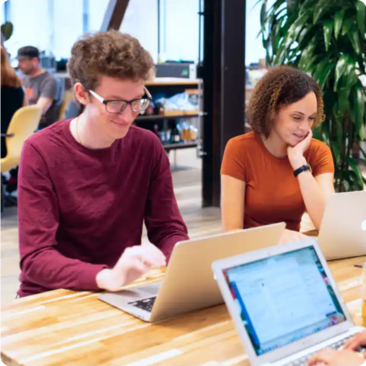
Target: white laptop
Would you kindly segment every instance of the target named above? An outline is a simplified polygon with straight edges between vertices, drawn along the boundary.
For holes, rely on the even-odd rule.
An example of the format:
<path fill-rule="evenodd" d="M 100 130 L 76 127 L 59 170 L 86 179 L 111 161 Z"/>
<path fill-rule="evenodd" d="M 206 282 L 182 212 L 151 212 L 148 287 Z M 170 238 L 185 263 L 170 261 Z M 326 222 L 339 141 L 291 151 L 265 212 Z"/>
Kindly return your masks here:
<path fill-rule="evenodd" d="M 157 322 L 188 312 L 223 303 L 223 298 L 212 276 L 211 265 L 215 260 L 275 245 L 278 243 L 285 227 L 284 222 L 271 225 L 221 234 L 204 238 L 177 243 L 174 248 L 164 278 L 163 282 L 146 285 L 142 285 L 115 293 L 110 292 L 102 294 L 99 299 L 145 321 L 152 322 Z"/>
<path fill-rule="evenodd" d="M 318 242 L 326 259 L 329 260 L 353 257 L 366 255 L 366 191 L 357 191 L 355 192 L 335 193 L 328 197 L 326 206 L 322 221 L 322 224 L 319 233 Z"/>
<path fill-rule="evenodd" d="M 365 328 L 355 326 L 315 238 L 301 241 L 258 251 L 214 262 L 212 266 L 218 284 L 252 366 L 266 365 L 277 366 L 295 366 L 305 365 L 312 354 L 325 347 L 340 348 L 348 339 Z"/>

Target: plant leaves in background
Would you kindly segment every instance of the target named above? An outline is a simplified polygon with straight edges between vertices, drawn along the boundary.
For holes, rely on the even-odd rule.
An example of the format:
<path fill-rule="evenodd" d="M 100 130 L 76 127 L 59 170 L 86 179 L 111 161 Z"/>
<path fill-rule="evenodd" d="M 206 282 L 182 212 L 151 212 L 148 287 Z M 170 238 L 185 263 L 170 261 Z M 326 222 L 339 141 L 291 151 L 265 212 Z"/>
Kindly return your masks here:
<path fill-rule="evenodd" d="M 354 20 L 349 18 L 350 19 L 346 19 L 343 24 L 342 29 L 342 35 L 343 35 L 347 34 L 349 30 L 354 23 Z"/>
<path fill-rule="evenodd" d="M 344 17 L 344 11 L 340 11 L 336 13 L 334 20 L 334 34 L 336 41 L 338 38 L 338 37 L 340 30 L 341 30 Z"/>
<path fill-rule="evenodd" d="M 357 10 L 357 21 L 359 30 L 361 34 L 365 34 L 365 20 L 366 6 L 362 1 L 358 1 L 356 6 Z"/>
<path fill-rule="evenodd" d="M 355 100 L 354 107 L 354 117 L 355 129 L 355 133 L 359 135 L 361 140 L 365 139 L 364 132 L 364 124 L 365 104 L 366 96 L 362 89 L 363 88 L 359 85 L 355 86 L 352 91 L 354 102 Z"/>
<path fill-rule="evenodd" d="M 313 14 L 313 24 L 316 24 L 321 16 L 325 12 L 329 9 L 329 0 L 318 0 L 316 6 L 314 7 Z"/>
<path fill-rule="evenodd" d="M 324 36 L 325 48 L 328 53 L 330 41 L 331 40 L 334 23 L 332 20 L 329 20 L 324 22 Z"/>
<path fill-rule="evenodd" d="M 346 70 L 348 62 L 348 55 L 342 55 L 339 59 L 337 64 L 336 67 L 335 73 L 336 77 L 334 88 L 334 91 L 337 91 L 337 86 L 339 81 L 343 74 Z"/>
<path fill-rule="evenodd" d="M 348 156 L 348 161 L 350 166 L 355 174 L 357 178 L 354 182 L 359 184 L 359 189 L 362 189 L 363 187 L 363 179 L 362 174 L 359 167 L 357 163 L 353 158 L 349 157 Z"/>
<path fill-rule="evenodd" d="M 350 39 L 355 50 L 358 55 L 362 54 L 361 53 L 361 46 L 360 42 L 359 33 L 357 27 L 354 25 L 353 25 L 350 30 L 348 34 L 349 38 Z"/>

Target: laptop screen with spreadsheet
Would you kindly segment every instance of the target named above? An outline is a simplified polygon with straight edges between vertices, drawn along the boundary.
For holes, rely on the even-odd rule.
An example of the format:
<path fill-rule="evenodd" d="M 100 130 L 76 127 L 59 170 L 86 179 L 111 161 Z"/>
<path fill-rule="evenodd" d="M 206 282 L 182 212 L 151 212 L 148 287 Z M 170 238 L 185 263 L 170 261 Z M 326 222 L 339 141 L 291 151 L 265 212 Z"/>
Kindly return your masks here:
<path fill-rule="evenodd" d="M 228 284 L 238 311 L 255 350 L 258 356 L 279 348 L 345 321 L 346 317 L 335 294 L 316 252 L 312 246 L 301 249 L 277 255 L 264 259 L 224 269 L 224 276 Z"/>

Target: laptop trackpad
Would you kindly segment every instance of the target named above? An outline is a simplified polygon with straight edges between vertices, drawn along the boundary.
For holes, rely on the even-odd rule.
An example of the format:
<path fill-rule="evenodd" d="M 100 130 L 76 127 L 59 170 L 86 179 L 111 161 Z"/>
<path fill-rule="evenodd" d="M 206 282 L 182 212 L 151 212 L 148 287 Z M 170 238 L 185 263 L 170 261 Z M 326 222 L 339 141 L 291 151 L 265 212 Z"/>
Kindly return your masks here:
<path fill-rule="evenodd" d="M 127 301 L 149 298 L 153 296 L 156 296 L 161 286 L 161 282 L 157 283 L 151 284 L 150 285 L 138 286 L 132 289 L 122 290 L 122 291 L 118 293 L 121 297 L 126 298 L 129 300 Z"/>

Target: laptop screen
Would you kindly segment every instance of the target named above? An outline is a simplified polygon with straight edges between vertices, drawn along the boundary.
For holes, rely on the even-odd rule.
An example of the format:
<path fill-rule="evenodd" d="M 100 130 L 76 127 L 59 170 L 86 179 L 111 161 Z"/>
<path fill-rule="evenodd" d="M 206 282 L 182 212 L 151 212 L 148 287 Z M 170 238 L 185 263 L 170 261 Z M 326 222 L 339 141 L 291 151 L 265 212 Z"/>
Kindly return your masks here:
<path fill-rule="evenodd" d="M 279 348 L 345 321 L 346 317 L 332 288 L 316 252 L 312 246 L 302 249 L 278 255 L 261 260 L 229 268 L 224 270 L 224 275 L 228 284 L 244 325 L 257 354 L 260 355 Z"/>

